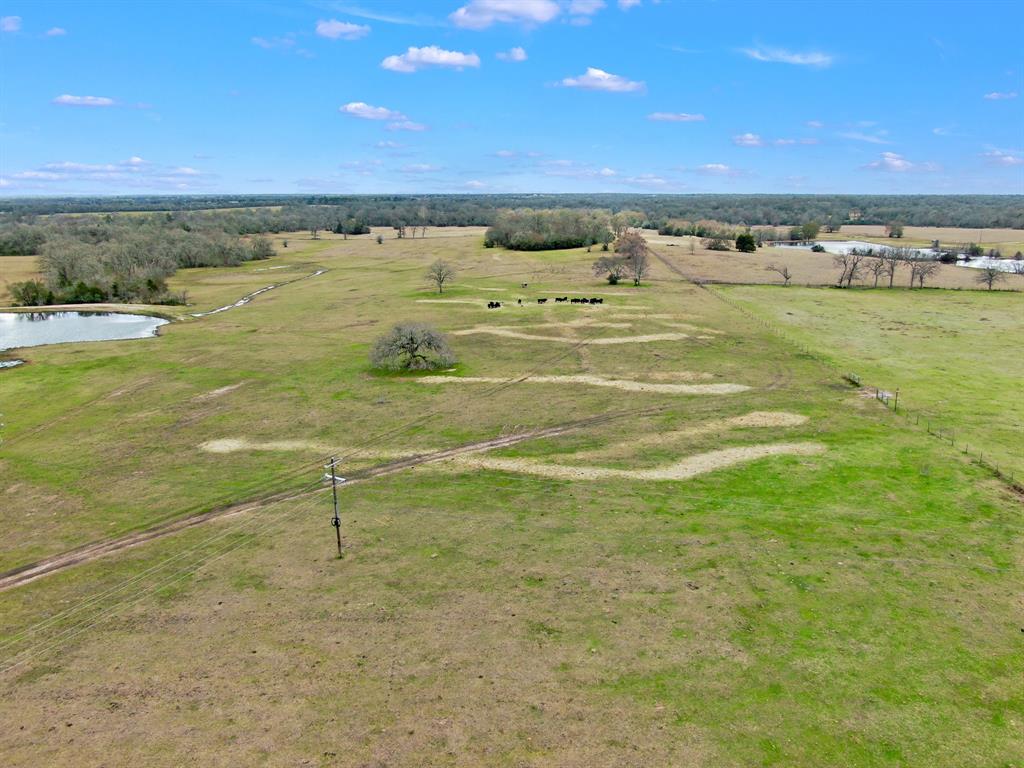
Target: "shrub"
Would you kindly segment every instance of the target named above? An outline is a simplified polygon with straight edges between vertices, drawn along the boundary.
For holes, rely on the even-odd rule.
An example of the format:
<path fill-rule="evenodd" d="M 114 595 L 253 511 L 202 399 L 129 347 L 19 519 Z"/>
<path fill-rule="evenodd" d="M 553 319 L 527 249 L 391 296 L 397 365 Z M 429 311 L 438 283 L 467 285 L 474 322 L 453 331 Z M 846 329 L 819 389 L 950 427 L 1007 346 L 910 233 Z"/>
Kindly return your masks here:
<path fill-rule="evenodd" d="M 34 280 L 17 282 L 10 285 L 9 290 L 14 300 L 15 305 L 22 306 L 41 306 L 55 303 L 55 297 L 52 291 L 48 289 L 42 281 Z"/>
<path fill-rule="evenodd" d="M 826 252 L 825 247 L 820 244 L 815 243 L 811 248 L 811 252 L 820 253 Z"/>
<path fill-rule="evenodd" d="M 756 252 L 757 248 L 757 244 L 754 237 L 750 232 L 739 234 L 735 240 L 736 245 L 736 249 L 741 252 L 748 253 Z"/>
<path fill-rule="evenodd" d="M 385 335 L 377 339 L 370 352 L 370 360 L 373 367 L 388 370 L 429 370 L 448 367 L 455 363 L 455 357 L 445 336 L 427 324 L 411 322 L 398 323 Z"/>

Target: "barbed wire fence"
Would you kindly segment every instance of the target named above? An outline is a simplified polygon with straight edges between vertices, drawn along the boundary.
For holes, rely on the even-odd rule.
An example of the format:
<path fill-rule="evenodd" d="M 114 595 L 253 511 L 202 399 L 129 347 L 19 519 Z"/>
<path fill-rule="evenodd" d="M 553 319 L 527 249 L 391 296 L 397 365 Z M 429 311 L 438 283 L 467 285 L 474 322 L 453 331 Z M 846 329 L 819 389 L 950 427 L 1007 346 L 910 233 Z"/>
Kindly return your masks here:
<path fill-rule="evenodd" d="M 998 463 L 990 452 L 987 457 L 982 446 L 971 446 L 966 440 L 958 444 L 956 430 L 942 423 L 940 418 L 908 408 L 898 402 L 901 388 L 897 387 L 890 391 L 863 381 L 860 375 L 842 367 L 829 357 L 823 355 L 789 333 L 779 325 L 754 313 L 731 297 L 725 295 L 719 290 L 701 281 L 693 280 L 694 284 L 735 309 L 750 320 L 756 323 L 797 349 L 802 353 L 835 372 L 839 377 L 855 387 L 870 394 L 878 401 L 898 415 L 904 417 L 906 423 L 918 427 L 923 427 L 927 434 L 948 443 L 974 463 L 989 471 L 1016 492 L 1024 494 L 1024 482 L 1014 474 L 1014 470 Z"/>

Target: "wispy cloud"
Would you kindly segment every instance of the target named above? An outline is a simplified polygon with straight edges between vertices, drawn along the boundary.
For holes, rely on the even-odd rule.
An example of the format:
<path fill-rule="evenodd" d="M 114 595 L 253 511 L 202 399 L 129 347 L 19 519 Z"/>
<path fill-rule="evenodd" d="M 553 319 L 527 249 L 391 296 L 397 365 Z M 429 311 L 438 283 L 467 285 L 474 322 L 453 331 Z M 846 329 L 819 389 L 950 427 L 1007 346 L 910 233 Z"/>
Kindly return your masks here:
<path fill-rule="evenodd" d="M 8 185 L 15 188 L 36 189 L 59 188 L 65 191 L 69 188 L 78 189 L 109 187 L 139 189 L 179 190 L 183 191 L 208 187 L 213 175 L 189 166 L 166 166 L 149 162 L 138 156 L 133 156 L 125 160 L 113 163 L 91 163 L 72 161 L 63 161 L 47 163 L 34 169 L 17 172 L 10 176 Z"/>
<path fill-rule="evenodd" d="M 1008 92 L 991 92 L 984 95 L 983 98 L 987 100 L 1006 100 L 1018 98 L 1018 92 L 1014 91 L 1010 91 Z"/>
<path fill-rule="evenodd" d="M 466 67 L 480 67 L 480 60 L 477 54 L 446 50 L 434 45 L 423 47 L 409 47 L 404 54 L 387 56 L 381 63 L 381 67 L 391 71 L 405 73 L 412 73 L 427 67 L 440 67 L 461 70 Z"/>
<path fill-rule="evenodd" d="M 363 102 L 351 102 L 339 107 L 339 111 L 350 116 L 362 119 L 371 120 L 380 120 L 401 121 L 407 119 L 405 115 L 401 112 L 384 107 L 372 106 Z"/>
<path fill-rule="evenodd" d="M 641 5 L 641 0 L 618 0 L 618 6 L 622 11 L 627 11 L 634 7 Z"/>
<path fill-rule="evenodd" d="M 864 169 L 895 173 L 918 172 L 931 172 L 939 170 L 939 165 L 930 162 L 920 163 L 911 162 L 901 155 L 893 152 L 883 152 L 879 159 L 863 166 Z"/>
<path fill-rule="evenodd" d="M 573 77 L 566 77 L 561 82 L 562 86 L 610 92 L 634 92 L 644 90 L 645 84 L 641 81 L 632 81 L 618 75 L 612 74 L 597 68 L 588 67 L 584 75 Z"/>
<path fill-rule="evenodd" d="M 745 147 L 760 147 L 764 145 L 764 143 L 760 135 L 752 133 L 746 133 L 734 136 L 732 140 L 734 145 Z"/>
<path fill-rule="evenodd" d="M 705 163 L 693 169 L 694 173 L 707 176 L 740 176 L 742 172 L 724 163 Z"/>
<path fill-rule="evenodd" d="M 46 31 L 45 36 L 52 37 L 63 36 L 67 34 L 66 29 L 59 27 L 53 27 Z"/>
<path fill-rule="evenodd" d="M 315 31 L 318 36 L 334 40 L 341 39 L 350 41 L 360 39 L 370 33 L 371 29 L 368 25 L 362 25 L 339 21 L 335 19 L 328 20 L 318 20 L 316 24 Z"/>
<path fill-rule="evenodd" d="M 758 61 L 824 68 L 830 66 L 835 59 L 832 55 L 818 51 L 802 52 L 795 52 L 780 48 L 761 46 L 753 48 L 745 48 L 740 51 L 750 58 Z"/>
<path fill-rule="evenodd" d="M 250 42 L 258 47 L 268 50 L 284 48 L 289 48 L 295 45 L 295 41 L 294 37 L 290 35 L 270 38 L 258 36 L 254 36 L 250 38 Z"/>
<path fill-rule="evenodd" d="M 527 60 L 527 53 L 523 48 L 518 46 L 512 48 L 507 51 L 500 51 L 496 53 L 496 58 L 503 61 L 512 62 L 522 62 Z"/>
<path fill-rule="evenodd" d="M 438 20 L 423 14 L 404 15 L 385 13 L 375 9 L 367 9 L 360 6 L 343 2 L 332 2 L 327 5 L 333 11 L 355 17 L 397 25 L 425 27 L 436 27 L 445 26 L 444 22 Z"/>
<path fill-rule="evenodd" d="M 701 114 L 659 112 L 655 112 L 648 115 L 647 119 L 653 121 L 678 122 L 700 122 L 705 121 L 705 116 Z"/>
<path fill-rule="evenodd" d="M 485 183 L 475 179 L 473 180 L 466 181 L 463 185 L 465 188 L 473 190 L 480 190 L 488 187 L 489 186 Z"/>
<path fill-rule="evenodd" d="M 442 170 L 441 166 L 424 163 L 414 163 L 405 165 L 400 168 L 400 171 L 405 174 L 419 174 L 436 172 Z"/>
<path fill-rule="evenodd" d="M 390 123 L 385 127 L 390 131 L 399 131 L 422 132 L 427 130 L 427 125 L 409 120 L 401 120 L 399 121 Z"/>
<path fill-rule="evenodd" d="M 557 17 L 561 10 L 558 4 L 552 0 L 471 0 L 466 5 L 459 8 L 448 17 L 458 27 L 476 30 L 485 29 L 497 23 L 516 23 L 530 26 L 547 23 Z"/>
<path fill-rule="evenodd" d="M 89 107 L 109 107 L 116 106 L 117 102 L 112 98 L 100 96 L 82 96 L 67 94 L 63 94 L 54 98 L 51 103 L 62 106 Z"/>
<path fill-rule="evenodd" d="M 809 120 L 805 122 L 806 126 L 813 129 L 820 129 L 824 127 L 824 123 L 819 120 Z"/>
<path fill-rule="evenodd" d="M 19 16 L 10 16 L 0 17 L 0 32 L 11 33 L 20 31 L 22 23 L 22 18 Z"/>
<path fill-rule="evenodd" d="M 996 165 L 1003 166 L 1015 166 L 1024 165 L 1024 158 L 1018 153 L 995 149 L 982 153 L 982 157 L 986 158 L 990 162 Z"/>

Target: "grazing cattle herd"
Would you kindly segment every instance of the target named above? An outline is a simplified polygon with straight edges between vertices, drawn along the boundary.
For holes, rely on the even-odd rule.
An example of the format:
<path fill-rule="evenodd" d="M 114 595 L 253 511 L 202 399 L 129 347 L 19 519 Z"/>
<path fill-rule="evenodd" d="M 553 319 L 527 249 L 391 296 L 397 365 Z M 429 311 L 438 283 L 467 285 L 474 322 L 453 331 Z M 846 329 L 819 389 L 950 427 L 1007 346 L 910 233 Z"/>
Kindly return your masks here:
<path fill-rule="evenodd" d="M 556 303 L 588 304 L 592 305 L 603 304 L 603 298 L 582 298 L 556 297 L 555 300 Z M 488 309 L 496 309 L 502 307 L 502 303 L 497 301 L 490 301 L 486 304 Z M 537 304 L 545 304 L 549 300 L 546 298 L 537 298 Z M 516 301 L 519 306 L 523 305 L 523 298 Z"/>

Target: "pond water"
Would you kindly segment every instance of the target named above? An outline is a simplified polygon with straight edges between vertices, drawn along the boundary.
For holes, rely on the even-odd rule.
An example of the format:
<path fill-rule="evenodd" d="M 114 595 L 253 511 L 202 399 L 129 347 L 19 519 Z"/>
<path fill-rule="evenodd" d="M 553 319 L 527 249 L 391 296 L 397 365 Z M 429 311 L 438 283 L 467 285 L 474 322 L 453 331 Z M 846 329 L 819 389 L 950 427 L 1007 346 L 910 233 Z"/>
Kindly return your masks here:
<path fill-rule="evenodd" d="M 117 340 L 143 338 L 155 336 L 159 327 L 168 323 L 166 319 L 141 315 L 101 312 L 54 311 L 25 313 L 0 312 L 0 351 L 17 348 L 72 342 Z"/>
<path fill-rule="evenodd" d="M 864 250 L 873 249 L 876 253 L 882 249 L 890 247 L 903 247 L 896 245 L 882 245 L 865 241 L 846 240 L 842 241 L 821 241 L 817 244 L 822 246 L 827 254 L 843 254 L 855 249 Z M 980 269 L 992 266 L 1004 272 L 1013 272 L 1017 270 L 1016 262 L 1011 259 L 995 259 L 987 257 L 976 257 L 969 260 L 962 258 L 956 262 L 956 266 Z M 936 252 L 929 248 L 907 248 L 921 258 L 936 258 Z M 809 251 L 812 245 L 781 245 L 785 248 L 795 248 Z"/>

